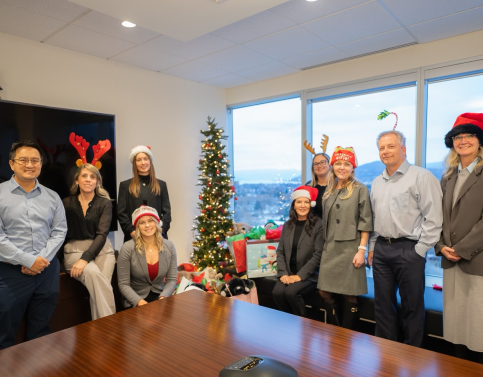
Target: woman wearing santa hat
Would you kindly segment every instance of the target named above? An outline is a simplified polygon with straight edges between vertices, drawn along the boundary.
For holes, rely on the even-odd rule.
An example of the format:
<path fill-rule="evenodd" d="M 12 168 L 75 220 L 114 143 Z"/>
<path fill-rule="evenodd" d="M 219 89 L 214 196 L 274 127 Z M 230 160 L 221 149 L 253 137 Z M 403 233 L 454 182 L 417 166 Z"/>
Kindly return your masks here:
<path fill-rule="evenodd" d="M 318 192 L 316 188 L 308 186 L 300 186 L 294 190 L 291 196 L 292 202 L 289 212 L 289 220 L 284 223 L 277 251 L 277 274 L 278 280 L 273 291 L 273 298 L 279 310 L 301 316 L 306 316 L 305 304 L 302 296 L 316 290 L 318 271 L 323 245 L 322 232 L 322 221 L 310 210 L 315 204 Z"/>
<path fill-rule="evenodd" d="M 442 255 L 443 281 L 443 304 L 444 338 L 456 345 L 456 357 L 471 358 L 483 364 L 483 320 L 481 314 L 483 310 L 483 185 L 483 113 L 464 113 L 457 117 L 452 129 L 445 135 L 445 145 L 451 149 L 446 159 L 446 170 L 441 180 L 443 195 L 443 228 L 440 240 L 435 247 L 436 255 Z"/>
<path fill-rule="evenodd" d="M 133 178 L 120 183 L 118 201 L 118 219 L 124 234 L 124 242 L 134 238 L 135 230 L 131 221 L 131 215 L 133 211 L 143 205 L 151 206 L 157 210 L 163 223 L 162 232 L 163 237 L 167 239 L 167 233 L 170 227 L 171 219 L 171 210 L 167 186 L 165 182 L 156 178 L 153 162 L 153 155 L 150 146 L 139 145 L 132 149 L 130 155 L 130 161 L 132 164 Z"/>
<path fill-rule="evenodd" d="M 333 168 L 329 176 L 328 186 L 323 198 L 324 247 L 321 258 L 318 285 L 319 292 L 327 306 L 327 323 L 353 329 L 357 322 L 357 301 L 356 296 L 367 293 L 365 266 L 365 253 L 370 231 L 373 231 L 372 214 L 369 193 L 367 187 L 356 180 L 354 171 L 357 166 L 357 158 L 352 147 L 345 148 L 336 147 L 330 161 Z M 344 296 L 344 305 L 341 323 L 340 322 L 338 309 L 334 294 Z"/>
<path fill-rule="evenodd" d="M 128 241 L 122 246 L 117 263 L 119 290 L 125 299 L 124 306 L 129 307 L 141 306 L 156 300 L 164 299 L 173 293 L 176 285 L 177 275 L 177 261 L 175 247 L 171 241 L 163 239 L 161 232 L 162 223 L 156 210 L 148 206 L 141 206 L 132 213 L 132 224 L 135 230 L 135 237 Z"/>

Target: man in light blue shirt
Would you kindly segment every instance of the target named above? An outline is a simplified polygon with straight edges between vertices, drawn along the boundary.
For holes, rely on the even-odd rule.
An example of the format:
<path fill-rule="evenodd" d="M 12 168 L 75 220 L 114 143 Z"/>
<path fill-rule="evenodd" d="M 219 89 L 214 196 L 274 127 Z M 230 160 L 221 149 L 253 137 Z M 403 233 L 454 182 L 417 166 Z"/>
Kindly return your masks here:
<path fill-rule="evenodd" d="M 396 291 L 398 287 L 401 299 L 404 339 L 404 343 L 416 346 L 421 346 L 424 333 L 424 323 L 425 255 L 439 240 L 442 228 L 442 194 L 440 183 L 432 173 L 420 167 L 411 165 L 406 160 L 405 138 L 401 132 L 389 131 L 379 135 L 377 139 L 380 157 L 386 168 L 383 173 L 374 179 L 371 189 L 371 200 L 374 222 L 374 232 L 370 240 L 368 262 L 375 267 L 373 271 L 375 296 L 375 304 L 376 336 L 397 341 L 398 323 Z"/>
<path fill-rule="evenodd" d="M 16 334 L 22 318 L 25 314 L 27 320 L 26 331 L 27 340 L 33 339 L 50 333 L 48 323 L 56 305 L 59 289 L 59 262 L 55 255 L 63 243 L 67 230 L 64 208 L 58 194 L 38 183 L 37 178 L 41 171 L 42 162 L 39 146 L 27 140 L 12 144 L 9 163 L 14 174 L 10 180 L 0 184 L 0 350 L 14 344 Z"/>

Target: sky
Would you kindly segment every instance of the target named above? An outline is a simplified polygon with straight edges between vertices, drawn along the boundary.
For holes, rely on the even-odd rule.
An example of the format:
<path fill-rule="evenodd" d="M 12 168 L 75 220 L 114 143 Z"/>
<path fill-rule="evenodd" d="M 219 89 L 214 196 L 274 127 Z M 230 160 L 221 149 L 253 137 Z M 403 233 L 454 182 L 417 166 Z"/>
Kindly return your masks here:
<path fill-rule="evenodd" d="M 392 115 L 378 122 L 377 115 L 384 110 L 397 113 L 399 117 L 397 129 L 406 135 L 408 161 L 414 164 L 415 158 L 416 105 L 416 86 L 313 103 L 313 137 L 312 144 L 319 153 L 322 134 L 328 134 L 329 140 L 327 152 L 330 156 L 336 146 L 354 147 L 360 165 L 379 160 L 375 139 L 380 132 L 393 128 L 396 118 Z M 292 99 L 236 109 L 233 114 L 234 160 L 235 179 L 238 176 L 245 180 L 251 175 L 253 170 L 262 170 L 266 172 L 266 177 L 261 177 L 259 173 L 254 180 L 262 182 L 274 181 L 280 174 L 284 179 L 300 173 L 301 165 L 301 98 Z M 483 75 L 479 75 L 451 80 L 428 83 L 427 152 L 426 163 L 435 163 L 443 160 L 448 151 L 443 142 L 444 136 L 451 128 L 457 116 L 465 112 L 483 112 Z"/>

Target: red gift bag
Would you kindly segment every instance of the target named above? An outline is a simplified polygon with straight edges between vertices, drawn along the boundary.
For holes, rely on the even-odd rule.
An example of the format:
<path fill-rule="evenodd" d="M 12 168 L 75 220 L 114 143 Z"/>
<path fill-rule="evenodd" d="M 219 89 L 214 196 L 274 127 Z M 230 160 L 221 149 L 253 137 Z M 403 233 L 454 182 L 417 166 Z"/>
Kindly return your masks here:
<path fill-rule="evenodd" d="M 243 240 L 240 240 L 232 242 L 232 246 L 233 248 L 236 267 L 236 269 L 238 273 L 247 271 L 246 270 L 246 242 L 243 238 Z"/>

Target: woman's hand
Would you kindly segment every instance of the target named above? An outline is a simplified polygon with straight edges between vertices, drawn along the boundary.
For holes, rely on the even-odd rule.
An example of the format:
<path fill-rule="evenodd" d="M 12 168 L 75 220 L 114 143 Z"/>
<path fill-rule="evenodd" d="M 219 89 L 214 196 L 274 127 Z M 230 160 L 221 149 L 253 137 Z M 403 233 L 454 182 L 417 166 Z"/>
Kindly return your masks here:
<path fill-rule="evenodd" d="M 160 300 L 164 299 L 165 297 L 164 296 L 160 296 L 159 299 Z"/>
<path fill-rule="evenodd" d="M 142 306 L 148 304 L 148 302 L 142 299 L 142 300 L 139 301 L 136 306 Z"/>
<path fill-rule="evenodd" d="M 280 279 L 281 282 L 286 285 L 290 284 L 290 277 L 287 275 L 283 275 Z"/>
<path fill-rule="evenodd" d="M 133 240 L 135 236 L 135 231 L 132 231 L 130 235 Z"/>
<path fill-rule="evenodd" d="M 88 262 L 82 259 L 79 259 L 72 267 L 70 272 L 70 276 L 74 278 L 78 278 L 82 273 L 85 267 L 88 263 Z"/>
<path fill-rule="evenodd" d="M 301 278 L 297 275 L 292 275 L 289 277 L 290 283 L 295 283 L 301 281 Z"/>
<path fill-rule="evenodd" d="M 365 264 L 365 260 L 364 256 L 365 254 L 365 250 L 361 249 L 359 249 L 359 250 L 354 257 L 352 262 L 355 268 L 358 268 L 364 265 Z"/>
<path fill-rule="evenodd" d="M 461 258 L 455 251 L 455 250 L 449 247 L 445 246 L 441 249 L 441 253 L 449 260 L 455 262 L 459 261 Z"/>

